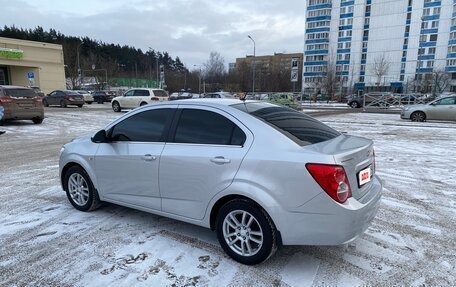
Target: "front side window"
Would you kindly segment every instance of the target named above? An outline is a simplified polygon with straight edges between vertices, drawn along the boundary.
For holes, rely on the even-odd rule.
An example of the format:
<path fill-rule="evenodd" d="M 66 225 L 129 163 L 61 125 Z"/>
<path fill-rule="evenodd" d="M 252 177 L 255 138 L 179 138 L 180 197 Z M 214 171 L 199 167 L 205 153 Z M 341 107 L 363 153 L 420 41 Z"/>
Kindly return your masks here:
<path fill-rule="evenodd" d="M 340 135 L 340 133 L 320 122 L 302 113 L 289 108 L 266 103 L 244 103 L 232 105 L 233 107 L 248 113 L 266 123 L 280 132 L 296 143 L 302 146 L 318 143 L 332 139 Z"/>
<path fill-rule="evenodd" d="M 451 98 L 446 98 L 439 100 L 441 101 L 436 102 L 437 105 L 453 105 L 455 104 L 455 100 L 456 98 L 450 97 Z"/>
<path fill-rule="evenodd" d="M 211 111 L 195 109 L 183 109 L 175 133 L 174 142 L 179 143 L 205 144 L 216 145 L 233 145 L 242 146 L 246 139 L 245 133 L 235 124 L 224 116 Z"/>
<path fill-rule="evenodd" d="M 134 90 L 131 90 L 125 93 L 126 98 L 127 97 L 129 97 L 133 96 L 134 92 Z"/>
<path fill-rule="evenodd" d="M 169 125 L 175 110 L 173 109 L 167 109 L 158 109 L 150 110 L 139 113 L 127 118 L 116 125 L 110 130 L 110 137 L 112 141 L 122 141 L 145 142 L 164 142 L 166 134 L 165 131 L 165 127 Z"/>

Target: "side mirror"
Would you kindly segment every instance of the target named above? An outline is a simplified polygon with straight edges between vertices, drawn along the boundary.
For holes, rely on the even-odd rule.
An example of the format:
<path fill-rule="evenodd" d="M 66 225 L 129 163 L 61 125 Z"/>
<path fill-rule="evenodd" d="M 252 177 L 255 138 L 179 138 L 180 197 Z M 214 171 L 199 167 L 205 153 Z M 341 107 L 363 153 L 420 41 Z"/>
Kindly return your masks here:
<path fill-rule="evenodd" d="M 106 143 L 108 142 L 108 138 L 105 130 L 101 130 L 98 132 L 91 138 L 92 142 L 97 143 Z"/>

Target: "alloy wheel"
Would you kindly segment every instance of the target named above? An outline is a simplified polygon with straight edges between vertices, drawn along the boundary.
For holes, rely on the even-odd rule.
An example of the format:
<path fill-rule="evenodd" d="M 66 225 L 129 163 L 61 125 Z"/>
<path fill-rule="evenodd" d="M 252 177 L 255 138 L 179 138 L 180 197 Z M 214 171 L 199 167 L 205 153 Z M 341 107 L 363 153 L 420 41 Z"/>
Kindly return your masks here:
<path fill-rule="evenodd" d="M 263 244 L 263 232 L 257 219 L 253 215 L 246 211 L 242 210 L 234 210 L 226 216 L 223 222 L 223 236 L 230 249 L 240 256 L 252 256 L 258 253 Z"/>
<path fill-rule="evenodd" d="M 78 173 L 74 173 L 69 177 L 68 184 L 68 190 L 72 200 L 79 206 L 83 206 L 87 204 L 89 197 L 89 188 L 88 184 L 82 175 Z"/>

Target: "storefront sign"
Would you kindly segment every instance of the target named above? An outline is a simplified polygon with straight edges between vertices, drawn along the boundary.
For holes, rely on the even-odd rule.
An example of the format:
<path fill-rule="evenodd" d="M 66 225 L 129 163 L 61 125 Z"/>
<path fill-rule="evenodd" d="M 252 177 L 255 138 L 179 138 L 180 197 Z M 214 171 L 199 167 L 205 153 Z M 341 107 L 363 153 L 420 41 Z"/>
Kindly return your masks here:
<path fill-rule="evenodd" d="M 19 59 L 23 57 L 24 51 L 22 50 L 16 49 L 4 48 L 0 47 L 0 57 L 12 58 Z"/>

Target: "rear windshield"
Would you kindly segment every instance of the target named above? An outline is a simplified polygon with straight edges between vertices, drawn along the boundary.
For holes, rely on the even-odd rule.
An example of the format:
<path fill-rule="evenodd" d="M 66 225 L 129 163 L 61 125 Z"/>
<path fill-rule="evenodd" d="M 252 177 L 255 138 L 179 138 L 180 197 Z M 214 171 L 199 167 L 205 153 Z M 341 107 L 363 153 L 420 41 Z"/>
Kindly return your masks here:
<path fill-rule="evenodd" d="M 163 90 L 154 90 L 153 92 L 156 97 L 166 97 L 168 96 L 166 92 Z"/>
<path fill-rule="evenodd" d="M 37 97 L 37 96 L 36 92 L 32 89 L 5 89 L 4 92 L 6 95 L 15 98 L 30 98 Z"/>
<path fill-rule="evenodd" d="M 254 102 L 252 103 L 244 103 L 232 105 L 235 108 L 248 113 L 265 122 L 298 144 L 302 146 L 318 143 L 332 139 L 340 135 L 340 133 L 335 130 L 316 120 L 311 117 L 290 108 L 275 105 L 267 103 L 262 103 Z"/>

